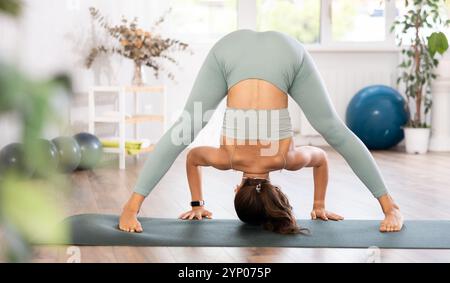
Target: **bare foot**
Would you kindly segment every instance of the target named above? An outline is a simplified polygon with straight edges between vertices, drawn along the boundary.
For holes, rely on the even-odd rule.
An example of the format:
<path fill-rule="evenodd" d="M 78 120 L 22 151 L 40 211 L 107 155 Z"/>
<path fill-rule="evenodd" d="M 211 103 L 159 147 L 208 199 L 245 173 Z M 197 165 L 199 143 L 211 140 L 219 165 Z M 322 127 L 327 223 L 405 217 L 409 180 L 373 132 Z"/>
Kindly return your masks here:
<path fill-rule="evenodd" d="M 383 232 L 400 232 L 403 226 L 403 217 L 399 209 L 397 208 L 393 208 L 393 209 L 386 213 L 385 214 L 385 218 L 382 222 L 380 226 L 380 231 Z"/>
<path fill-rule="evenodd" d="M 119 225 L 119 229 L 125 232 L 134 233 L 142 233 L 143 229 L 140 222 L 138 221 L 137 216 L 138 213 L 134 210 L 126 208 L 124 208 L 124 209 L 121 216 L 120 215 Z"/>
<path fill-rule="evenodd" d="M 122 215 L 120 217 L 119 222 L 119 226 L 118 224 L 119 229 L 125 232 L 135 233 L 139 233 L 144 232 L 140 222 L 138 221 L 137 216 L 139 212 L 143 202 L 146 198 L 144 196 L 137 193 L 133 193 L 129 200 L 126 204 L 123 209 Z"/>

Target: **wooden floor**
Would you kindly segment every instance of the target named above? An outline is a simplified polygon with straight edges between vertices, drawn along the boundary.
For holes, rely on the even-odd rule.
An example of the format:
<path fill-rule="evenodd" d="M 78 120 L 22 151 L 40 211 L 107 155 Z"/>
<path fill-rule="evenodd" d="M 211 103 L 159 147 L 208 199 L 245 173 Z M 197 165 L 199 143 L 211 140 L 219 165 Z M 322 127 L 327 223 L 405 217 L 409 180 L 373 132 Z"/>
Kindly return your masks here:
<path fill-rule="evenodd" d="M 366 262 L 371 259 L 374 252 L 362 249 L 315 249 L 281 248 L 174 248 L 160 247 L 156 248 L 106 247 L 81 247 L 80 252 L 82 262 L 236 262 L 240 263 L 305 262 Z M 450 153 L 432 153 L 421 156 L 406 155 L 400 151 L 381 151 L 374 154 L 392 194 L 401 206 L 406 219 L 450 219 Z M 119 214 L 123 204 L 129 196 L 143 163 L 136 163 L 130 158 L 126 171 L 121 172 L 114 168 L 105 168 L 92 172 L 80 172 L 72 176 L 73 188 L 65 202 L 67 215 L 82 213 L 96 213 Z M 330 183 L 327 201 L 328 209 L 343 215 L 348 219 L 382 219 L 382 214 L 380 208 L 369 192 L 352 172 L 343 159 L 331 149 L 327 149 L 330 159 Z M 147 200 L 142 211 L 142 216 L 174 218 L 189 208 L 188 204 L 190 200 L 185 173 L 183 154 Z M 233 206 L 234 188 L 240 179 L 240 174 L 233 172 L 221 172 L 207 168 L 204 172 L 205 197 L 208 202 L 208 207 L 214 214 L 215 218 L 236 218 Z M 313 192 L 312 169 L 306 169 L 298 172 L 273 173 L 272 178 L 273 182 L 281 186 L 288 195 L 298 218 L 307 218 L 311 209 Z M 380 250 L 380 262 L 450 262 L 450 250 Z M 72 259 L 70 253 L 74 251 L 63 247 L 48 247 L 35 249 L 34 262 L 66 262 Z"/>

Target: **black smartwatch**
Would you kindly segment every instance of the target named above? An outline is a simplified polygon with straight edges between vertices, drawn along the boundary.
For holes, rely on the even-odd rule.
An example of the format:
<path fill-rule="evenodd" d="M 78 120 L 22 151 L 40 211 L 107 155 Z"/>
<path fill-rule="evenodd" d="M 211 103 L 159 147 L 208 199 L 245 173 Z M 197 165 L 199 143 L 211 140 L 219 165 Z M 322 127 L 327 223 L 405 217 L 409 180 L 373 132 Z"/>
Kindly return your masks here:
<path fill-rule="evenodd" d="M 201 207 L 205 205 L 205 201 L 201 200 L 203 201 L 192 201 L 191 203 L 191 207 Z"/>

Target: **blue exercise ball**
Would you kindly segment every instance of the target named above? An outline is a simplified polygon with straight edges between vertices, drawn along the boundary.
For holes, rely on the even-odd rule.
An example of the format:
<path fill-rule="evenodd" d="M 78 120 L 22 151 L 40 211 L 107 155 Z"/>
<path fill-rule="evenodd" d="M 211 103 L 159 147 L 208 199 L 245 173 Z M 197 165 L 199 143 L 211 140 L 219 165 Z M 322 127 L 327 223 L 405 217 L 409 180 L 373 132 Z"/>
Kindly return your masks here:
<path fill-rule="evenodd" d="M 373 85 L 365 88 L 358 92 L 349 104 L 346 115 L 346 121 L 348 126 L 364 143 L 369 149 L 376 150 L 388 149 L 395 146 L 404 139 L 404 132 L 402 127 L 406 124 L 409 118 L 405 100 L 398 91 L 390 87 L 382 85 Z"/>

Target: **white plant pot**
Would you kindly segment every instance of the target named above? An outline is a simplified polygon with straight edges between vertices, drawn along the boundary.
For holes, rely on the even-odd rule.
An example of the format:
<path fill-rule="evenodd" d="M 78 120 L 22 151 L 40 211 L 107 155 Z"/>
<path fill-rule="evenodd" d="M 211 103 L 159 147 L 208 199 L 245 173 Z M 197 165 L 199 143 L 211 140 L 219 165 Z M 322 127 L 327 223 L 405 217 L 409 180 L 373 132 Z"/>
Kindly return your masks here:
<path fill-rule="evenodd" d="M 428 152 L 430 136 L 431 132 L 429 128 L 405 128 L 404 130 L 405 134 L 406 152 L 410 154 L 425 154 Z"/>

